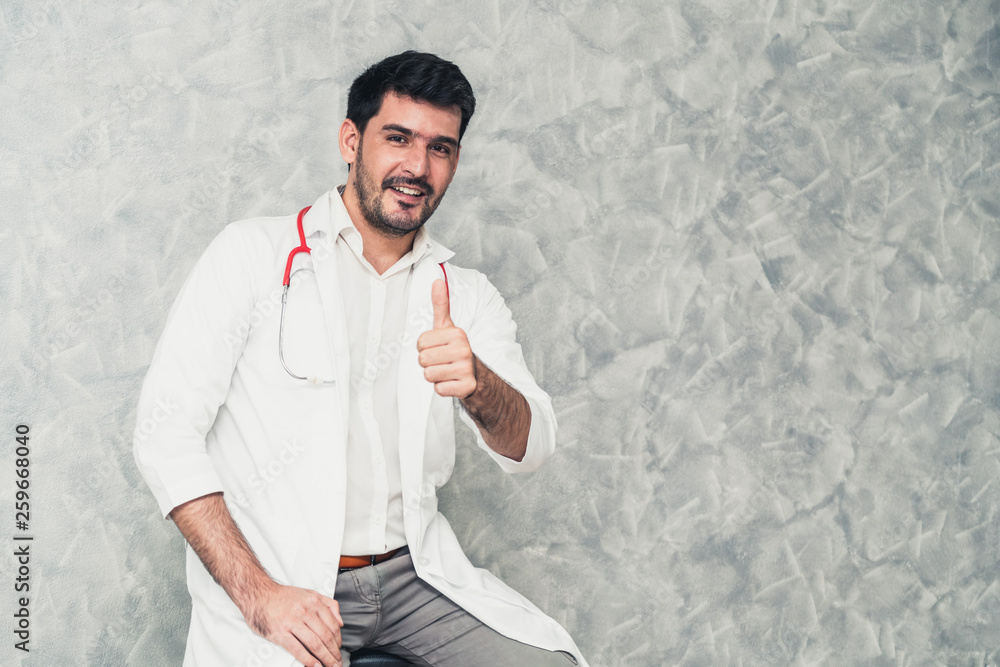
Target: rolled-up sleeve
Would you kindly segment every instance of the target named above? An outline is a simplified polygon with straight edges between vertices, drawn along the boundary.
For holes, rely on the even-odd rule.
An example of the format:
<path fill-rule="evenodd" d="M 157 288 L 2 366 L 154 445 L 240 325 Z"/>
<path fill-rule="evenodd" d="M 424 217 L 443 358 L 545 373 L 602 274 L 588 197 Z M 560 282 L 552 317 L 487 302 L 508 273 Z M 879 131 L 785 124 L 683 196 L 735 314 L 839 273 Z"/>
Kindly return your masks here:
<path fill-rule="evenodd" d="M 494 372 L 524 396 L 532 413 L 526 453 L 520 462 L 494 452 L 486 443 L 478 427 L 460 403 L 460 417 L 475 433 L 478 445 L 483 449 L 507 472 L 529 472 L 537 469 L 555 450 L 556 421 L 550 398 L 537 384 L 526 366 L 520 345 L 516 341 L 516 324 L 502 297 L 493 285 L 481 274 L 477 274 L 477 307 L 472 324 L 466 331 L 474 354 Z"/>
<path fill-rule="evenodd" d="M 138 406 L 132 451 L 139 470 L 149 486 L 164 517 L 180 504 L 213 492 L 223 491 L 223 486 L 207 450 L 206 437 L 229 390 L 236 364 L 245 346 L 250 314 L 253 310 L 255 289 L 252 267 L 254 260 L 242 232 L 234 225 L 229 225 L 217 236 L 196 264 L 173 304 L 143 384 Z"/>

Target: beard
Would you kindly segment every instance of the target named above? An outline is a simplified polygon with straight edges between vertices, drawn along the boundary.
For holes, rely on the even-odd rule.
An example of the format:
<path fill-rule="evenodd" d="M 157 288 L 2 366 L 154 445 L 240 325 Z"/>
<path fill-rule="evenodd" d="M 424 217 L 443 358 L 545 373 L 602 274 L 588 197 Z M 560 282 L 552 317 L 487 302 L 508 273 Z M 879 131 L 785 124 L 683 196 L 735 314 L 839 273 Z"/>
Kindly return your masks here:
<path fill-rule="evenodd" d="M 444 193 L 436 197 L 434 190 L 424 179 L 410 179 L 398 176 L 385 178 L 379 186 L 365 167 L 362 152 L 362 143 L 359 142 L 357 157 L 353 166 L 356 171 L 355 178 L 355 186 L 361 213 L 372 228 L 386 236 L 401 237 L 420 228 L 436 209 Z M 411 214 L 404 212 L 392 214 L 386 212 L 383 192 L 393 186 L 405 186 L 419 189 L 424 193 L 422 204 L 406 207 Z"/>

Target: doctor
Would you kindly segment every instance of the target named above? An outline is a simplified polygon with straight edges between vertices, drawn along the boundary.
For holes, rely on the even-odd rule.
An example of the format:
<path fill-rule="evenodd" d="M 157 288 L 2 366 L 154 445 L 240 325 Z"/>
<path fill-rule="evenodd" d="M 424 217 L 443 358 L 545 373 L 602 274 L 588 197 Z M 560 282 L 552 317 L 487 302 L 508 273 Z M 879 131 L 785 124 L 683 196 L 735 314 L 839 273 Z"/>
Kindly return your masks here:
<path fill-rule="evenodd" d="M 484 449 L 506 472 L 531 471 L 554 450 L 555 420 L 549 399 L 526 370 L 509 310 L 483 274 L 447 263 L 452 253 L 431 239 L 423 225 L 439 204 L 458 167 L 460 141 L 476 105 L 470 85 L 455 65 L 429 54 L 406 52 L 373 65 L 353 82 L 339 136 L 340 151 L 349 168 L 348 183 L 295 216 L 252 219 L 228 225 L 200 258 L 173 305 L 142 389 L 134 447 L 135 459 L 164 516 L 172 519 L 188 542 L 187 572 L 193 608 L 184 665 L 341 665 L 347 652 L 374 645 L 418 664 L 446 667 L 587 665 L 564 628 L 486 571 L 471 566 L 437 505 L 436 491 L 452 474 L 455 452 L 453 403 Z M 291 280 L 284 298 L 281 281 L 289 261 Z"/>

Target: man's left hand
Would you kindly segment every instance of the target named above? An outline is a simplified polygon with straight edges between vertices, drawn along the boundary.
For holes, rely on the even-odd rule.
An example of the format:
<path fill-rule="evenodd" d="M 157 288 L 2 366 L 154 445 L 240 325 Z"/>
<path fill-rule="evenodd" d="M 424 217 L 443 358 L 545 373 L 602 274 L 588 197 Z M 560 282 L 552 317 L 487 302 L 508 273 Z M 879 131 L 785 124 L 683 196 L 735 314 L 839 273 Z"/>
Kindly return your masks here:
<path fill-rule="evenodd" d="M 447 288 L 443 280 L 438 279 L 432 284 L 433 320 L 433 328 L 423 333 L 417 340 L 418 360 L 424 371 L 425 380 L 433 383 L 438 395 L 466 399 L 477 389 L 476 366 L 475 358 L 465 332 L 453 324 L 450 315 L 450 302 Z"/>

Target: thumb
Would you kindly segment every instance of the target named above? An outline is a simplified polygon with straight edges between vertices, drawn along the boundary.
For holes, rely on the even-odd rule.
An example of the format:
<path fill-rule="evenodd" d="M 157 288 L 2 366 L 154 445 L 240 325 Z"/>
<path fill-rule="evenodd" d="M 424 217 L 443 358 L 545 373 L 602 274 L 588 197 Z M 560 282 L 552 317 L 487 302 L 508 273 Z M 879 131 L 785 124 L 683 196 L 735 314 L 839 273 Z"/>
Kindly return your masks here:
<path fill-rule="evenodd" d="M 439 279 L 434 281 L 432 288 L 433 318 L 433 328 L 437 329 L 447 327 L 454 326 L 450 316 L 450 302 L 447 288 L 443 280 Z"/>

